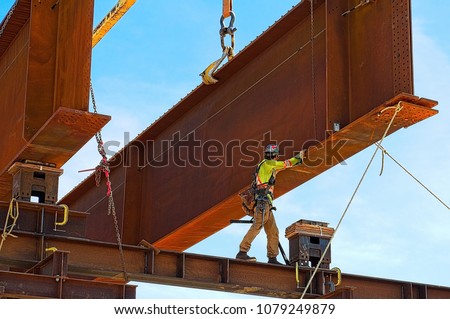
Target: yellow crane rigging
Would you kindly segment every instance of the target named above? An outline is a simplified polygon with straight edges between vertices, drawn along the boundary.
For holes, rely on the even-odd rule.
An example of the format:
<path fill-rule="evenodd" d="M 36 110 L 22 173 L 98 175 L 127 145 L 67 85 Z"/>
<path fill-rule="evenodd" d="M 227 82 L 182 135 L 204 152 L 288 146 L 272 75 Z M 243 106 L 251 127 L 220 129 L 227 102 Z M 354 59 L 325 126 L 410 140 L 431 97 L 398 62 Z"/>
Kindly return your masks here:
<path fill-rule="evenodd" d="M 131 7 L 135 4 L 136 0 L 118 0 L 117 4 L 113 7 L 97 26 L 96 26 L 93 31 L 92 44 L 93 48 L 110 30 L 122 17 Z"/>

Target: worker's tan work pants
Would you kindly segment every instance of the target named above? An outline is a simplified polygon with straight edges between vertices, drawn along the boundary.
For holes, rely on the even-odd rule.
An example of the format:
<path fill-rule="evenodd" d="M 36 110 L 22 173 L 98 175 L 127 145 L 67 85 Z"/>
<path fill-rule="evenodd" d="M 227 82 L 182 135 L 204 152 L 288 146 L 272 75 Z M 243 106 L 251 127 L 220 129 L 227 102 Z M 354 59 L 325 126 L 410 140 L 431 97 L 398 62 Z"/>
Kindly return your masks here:
<path fill-rule="evenodd" d="M 251 244 L 256 237 L 260 232 L 262 227 L 264 226 L 264 229 L 267 236 L 267 255 L 269 258 L 276 257 L 279 253 L 278 245 L 279 241 L 279 233 L 273 213 L 270 209 L 271 207 L 269 203 L 265 203 L 264 222 L 263 219 L 263 215 L 261 210 L 257 209 L 255 214 L 253 223 L 245 236 L 240 244 L 240 251 L 247 252 L 250 250 Z"/>

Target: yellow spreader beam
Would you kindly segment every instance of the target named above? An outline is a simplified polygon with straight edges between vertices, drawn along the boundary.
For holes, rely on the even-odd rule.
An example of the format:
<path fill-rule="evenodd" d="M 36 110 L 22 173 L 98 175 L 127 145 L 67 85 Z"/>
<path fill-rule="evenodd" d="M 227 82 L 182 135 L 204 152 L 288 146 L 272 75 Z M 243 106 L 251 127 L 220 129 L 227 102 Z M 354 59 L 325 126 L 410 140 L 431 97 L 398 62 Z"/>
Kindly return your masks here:
<path fill-rule="evenodd" d="M 122 17 L 131 7 L 135 4 L 136 0 L 118 0 L 118 2 L 108 13 L 97 26 L 93 29 L 92 47 L 94 47 L 111 29 Z"/>

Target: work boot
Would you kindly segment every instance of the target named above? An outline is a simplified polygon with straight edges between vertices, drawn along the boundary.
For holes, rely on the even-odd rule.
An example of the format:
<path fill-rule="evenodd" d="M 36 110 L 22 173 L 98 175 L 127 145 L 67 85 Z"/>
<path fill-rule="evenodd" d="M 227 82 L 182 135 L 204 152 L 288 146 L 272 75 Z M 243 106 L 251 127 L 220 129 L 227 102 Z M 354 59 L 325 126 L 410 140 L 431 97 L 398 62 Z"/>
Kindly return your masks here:
<path fill-rule="evenodd" d="M 238 251 L 240 252 L 236 255 L 236 259 L 238 259 L 248 261 L 256 261 L 256 258 L 254 257 L 249 257 L 247 253 L 243 251 Z"/>
<path fill-rule="evenodd" d="M 282 265 L 282 263 L 278 262 L 277 258 L 275 257 L 269 257 L 268 262 L 270 264 Z"/>

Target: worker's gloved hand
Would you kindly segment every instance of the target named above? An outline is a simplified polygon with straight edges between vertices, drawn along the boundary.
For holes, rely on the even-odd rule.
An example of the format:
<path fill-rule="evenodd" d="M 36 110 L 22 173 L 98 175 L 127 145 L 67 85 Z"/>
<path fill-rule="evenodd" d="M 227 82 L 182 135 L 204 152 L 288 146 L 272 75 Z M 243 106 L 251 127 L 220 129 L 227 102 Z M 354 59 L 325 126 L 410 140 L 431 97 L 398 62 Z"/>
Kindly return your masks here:
<path fill-rule="evenodd" d="M 297 158 L 302 163 L 304 159 L 305 155 L 305 151 L 303 150 L 301 151 L 297 154 L 296 153 L 295 158 Z"/>

